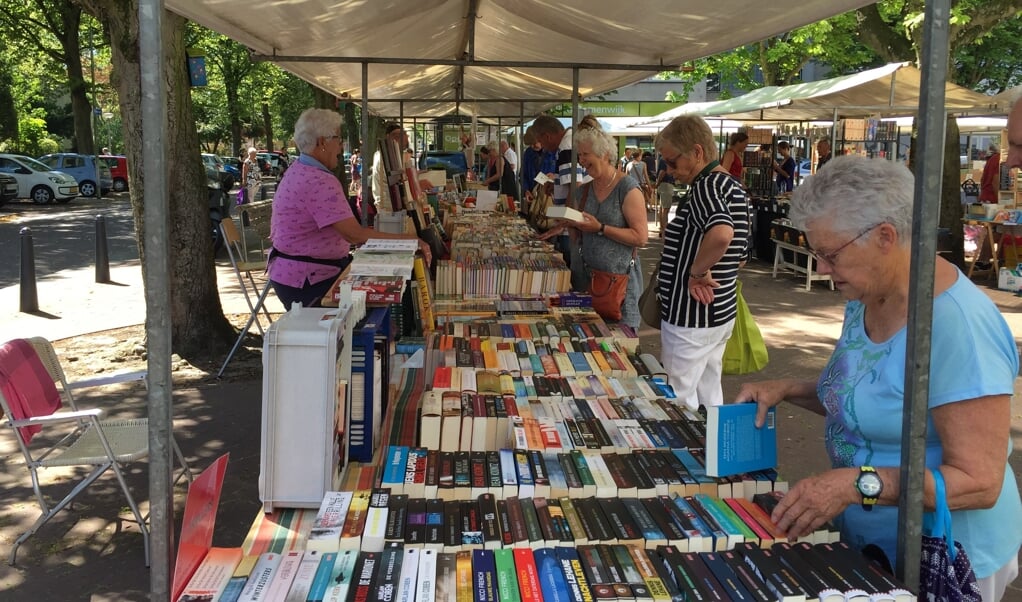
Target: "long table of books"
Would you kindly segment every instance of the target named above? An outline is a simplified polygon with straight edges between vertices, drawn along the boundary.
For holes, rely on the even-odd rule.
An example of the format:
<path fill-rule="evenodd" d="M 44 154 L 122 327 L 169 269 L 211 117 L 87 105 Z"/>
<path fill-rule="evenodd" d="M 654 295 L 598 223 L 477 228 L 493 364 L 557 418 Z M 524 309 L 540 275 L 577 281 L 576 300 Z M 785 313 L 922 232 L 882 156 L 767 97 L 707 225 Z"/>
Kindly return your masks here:
<path fill-rule="evenodd" d="M 581 302 L 554 307 L 551 298 L 504 292 L 467 316 L 452 314 L 421 338 L 398 341 L 391 366 L 390 400 L 373 462 L 348 464 L 341 491 L 326 491 L 319 508 L 282 508 L 257 516 L 241 547 L 210 550 L 180 599 L 387 602 L 676 602 L 688 600 L 914 600 L 914 596 L 825 527 L 801 541 L 789 541 L 769 516 L 787 486 L 776 472 L 776 438 L 773 458 L 753 449 L 756 462 L 739 471 L 725 468 L 733 453 L 719 451 L 725 415 L 712 409 L 705 414 L 677 406 L 658 359 L 641 351 L 634 331 L 605 323 Z M 707 471 L 707 456 L 719 459 Z"/>

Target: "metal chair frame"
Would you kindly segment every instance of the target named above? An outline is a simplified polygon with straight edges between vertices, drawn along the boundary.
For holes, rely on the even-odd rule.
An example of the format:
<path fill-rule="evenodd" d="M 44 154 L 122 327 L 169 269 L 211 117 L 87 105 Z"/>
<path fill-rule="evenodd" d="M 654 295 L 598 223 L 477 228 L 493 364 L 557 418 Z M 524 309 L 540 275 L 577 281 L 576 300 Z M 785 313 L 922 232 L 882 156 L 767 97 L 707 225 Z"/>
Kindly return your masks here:
<path fill-rule="evenodd" d="M 35 416 L 19 420 L 14 418 L 6 399 L 0 391 L 0 405 L 6 417 L 0 424 L 5 424 L 13 433 L 21 450 L 31 477 L 32 486 L 42 513 L 32 526 L 17 538 L 9 555 L 8 564 L 14 565 L 20 545 L 33 535 L 51 518 L 71 503 L 78 495 L 108 470 L 114 473 L 143 536 L 146 567 L 150 564 L 149 530 L 146 523 L 148 516 L 142 514 L 129 489 L 123 474 L 122 464 L 147 457 L 149 453 L 148 436 L 148 418 L 103 420 L 104 410 L 97 408 L 80 410 L 71 391 L 82 385 L 69 384 L 50 341 L 40 337 L 28 339 L 52 380 L 60 385 L 61 400 L 71 411 L 58 411 L 48 416 Z M 50 506 L 42 492 L 39 469 L 58 466 L 93 466 L 92 470 L 73 487 L 59 502 Z M 46 428 L 61 425 L 75 425 L 53 445 L 25 443 L 20 434 L 20 429 L 37 424 Z M 183 470 L 175 479 L 175 484 L 183 477 L 192 480 L 192 472 L 176 441 L 172 437 L 172 449 Z M 123 379 L 116 375 L 95 380 L 89 385 L 139 380 L 139 371 L 123 374 Z"/>

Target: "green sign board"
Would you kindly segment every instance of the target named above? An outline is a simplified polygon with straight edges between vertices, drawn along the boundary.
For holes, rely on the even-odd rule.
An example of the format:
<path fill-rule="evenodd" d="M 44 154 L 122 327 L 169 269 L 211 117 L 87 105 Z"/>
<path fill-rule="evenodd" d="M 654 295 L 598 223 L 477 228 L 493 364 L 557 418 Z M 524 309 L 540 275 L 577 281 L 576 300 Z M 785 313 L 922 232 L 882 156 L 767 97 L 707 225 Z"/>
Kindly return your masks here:
<path fill-rule="evenodd" d="M 581 102 L 579 106 L 581 114 L 592 114 L 598 118 L 603 117 L 640 117 L 655 116 L 680 105 L 680 103 L 665 102 L 625 101 L 612 102 L 604 101 Z M 571 105 L 565 104 L 551 109 L 551 114 L 558 116 L 570 117 L 571 113 Z"/>

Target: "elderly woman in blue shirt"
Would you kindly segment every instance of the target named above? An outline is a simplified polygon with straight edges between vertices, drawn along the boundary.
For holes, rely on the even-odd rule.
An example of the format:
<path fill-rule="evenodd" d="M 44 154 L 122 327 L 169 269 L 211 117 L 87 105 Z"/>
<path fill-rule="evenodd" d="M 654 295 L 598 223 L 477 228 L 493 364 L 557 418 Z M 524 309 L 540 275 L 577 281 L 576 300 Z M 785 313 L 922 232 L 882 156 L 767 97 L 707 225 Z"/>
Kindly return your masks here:
<path fill-rule="evenodd" d="M 833 159 L 795 191 L 789 214 L 794 224 L 805 231 L 822 274 L 829 274 L 847 302 L 842 333 L 818 381 L 781 380 L 744 384 L 736 400 L 758 402 L 760 423 L 768 408 L 786 400 L 825 415 L 825 443 L 833 469 L 797 482 L 771 516 L 790 537 L 802 537 L 832 518 L 841 529 L 841 538 L 856 547 L 878 546 L 891 561 L 896 557 L 897 506 L 901 489 L 902 429 L 906 400 L 904 388 L 912 232 L 913 176 L 904 166 L 882 159 L 845 156 Z M 1007 460 L 1010 452 L 1011 398 L 1020 364 L 1014 338 L 998 308 L 955 265 L 936 257 L 925 460 L 924 511 L 935 510 L 935 483 L 932 471 L 938 468 L 946 483 L 946 500 L 951 512 L 954 538 L 963 545 L 973 565 L 984 600 L 999 600 L 1018 572 L 1017 556 L 1022 540 L 1022 506 L 1015 477 Z"/>

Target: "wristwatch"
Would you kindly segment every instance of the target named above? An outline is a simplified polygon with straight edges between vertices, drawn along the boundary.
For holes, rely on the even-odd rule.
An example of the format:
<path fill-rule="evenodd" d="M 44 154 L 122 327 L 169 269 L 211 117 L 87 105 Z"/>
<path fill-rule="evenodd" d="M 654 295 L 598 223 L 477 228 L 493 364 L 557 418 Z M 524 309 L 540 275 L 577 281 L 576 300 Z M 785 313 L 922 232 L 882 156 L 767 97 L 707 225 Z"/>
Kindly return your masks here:
<path fill-rule="evenodd" d="M 605 229 L 606 225 L 605 223 L 601 223 L 600 228 L 597 233 L 600 237 L 605 235 Z"/>
<path fill-rule="evenodd" d="M 858 490 L 862 497 L 861 503 L 864 510 L 871 511 L 876 504 L 883 489 L 883 483 L 874 467 L 868 466 L 861 466 L 859 474 L 855 482 L 856 489 Z"/>

